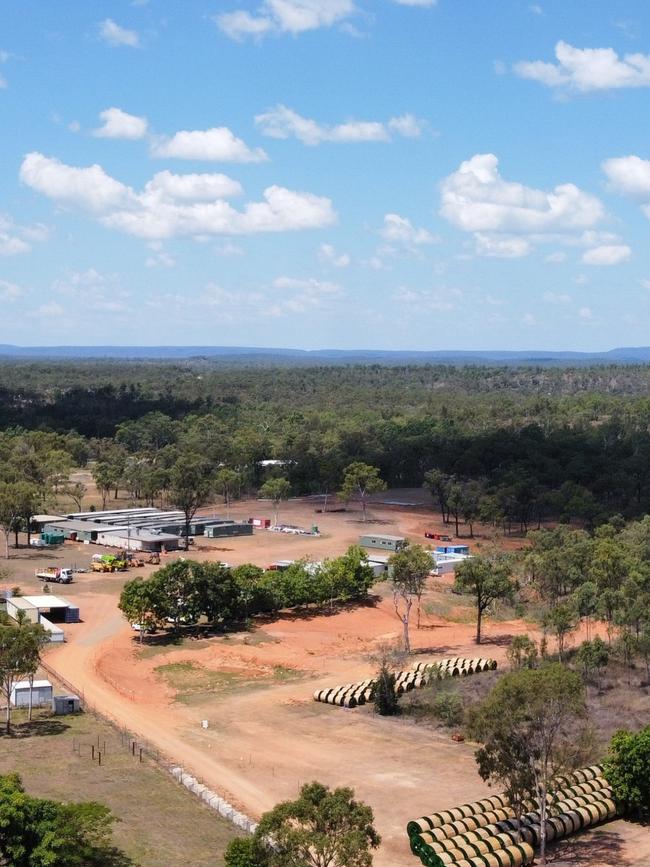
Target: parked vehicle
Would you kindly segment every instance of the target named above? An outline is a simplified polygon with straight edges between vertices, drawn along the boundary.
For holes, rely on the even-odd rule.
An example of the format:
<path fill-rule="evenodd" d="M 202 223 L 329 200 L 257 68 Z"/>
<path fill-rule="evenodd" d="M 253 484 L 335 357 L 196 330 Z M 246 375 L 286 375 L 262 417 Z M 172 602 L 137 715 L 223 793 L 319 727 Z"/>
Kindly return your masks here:
<path fill-rule="evenodd" d="M 433 539 L 446 542 L 452 542 L 452 537 L 446 534 L 427 532 L 423 535 L 428 539 Z"/>
<path fill-rule="evenodd" d="M 44 539 L 38 538 L 32 538 L 30 541 L 30 546 L 36 548 L 43 548 L 48 547 L 48 543 L 43 540 Z"/>
<path fill-rule="evenodd" d="M 61 583 L 66 584 L 72 583 L 73 579 L 73 571 L 71 568 L 49 567 L 45 569 L 36 571 L 36 577 L 45 582 Z"/>

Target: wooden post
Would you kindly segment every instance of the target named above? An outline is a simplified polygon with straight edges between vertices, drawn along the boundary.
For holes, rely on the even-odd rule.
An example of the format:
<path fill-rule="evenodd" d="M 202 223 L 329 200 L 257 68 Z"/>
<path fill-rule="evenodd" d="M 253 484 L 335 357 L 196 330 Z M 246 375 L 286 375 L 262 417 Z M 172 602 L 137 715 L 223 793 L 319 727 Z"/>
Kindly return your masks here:
<path fill-rule="evenodd" d="M 101 762 L 102 754 L 100 751 L 98 754 L 98 765 L 101 766 Z"/>
<path fill-rule="evenodd" d="M 94 744 L 92 745 L 91 746 L 91 757 L 93 761 L 95 757 L 95 748 Z"/>
<path fill-rule="evenodd" d="M 141 764 L 143 760 L 142 755 L 142 748 L 140 748 L 139 751 L 139 760 Z"/>

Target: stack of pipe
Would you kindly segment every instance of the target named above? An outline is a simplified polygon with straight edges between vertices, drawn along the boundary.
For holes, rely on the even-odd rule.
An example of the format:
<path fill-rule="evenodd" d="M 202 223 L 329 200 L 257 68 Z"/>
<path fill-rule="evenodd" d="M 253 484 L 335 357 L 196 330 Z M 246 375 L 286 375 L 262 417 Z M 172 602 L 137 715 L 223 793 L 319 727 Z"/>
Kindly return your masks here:
<path fill-rule="evenodd" d="M 417 663 L 414 669 L 401 671 L 395 673 L 395 691 L 398 696 L 415 689 L 422 688 L 434 679 L 439 679 L 449 676 L 464 676 L 489 670 L 494 670 L 497 666 L 496 661 L 491 659 L 477 659 L 454 658 Z M 348 708 L 354 708 L 365 704 L 373 699 L 377 682 L 375 678 L 347 684 L 336 687 L 314 691 L 314 700 Z"/>
<path fill-rule="evenodd" d="M 497 660 L 480 658 L 475 659 L 459 658 L 449 658 L 431 662 L 420 662 L 415 665 L 415 671 L 431 671 L 437 669 L 440 677 L 449 676 L 465 676 L 483 671 L 494 670 L 497 668 Z"/>
<path fill-rule="evenodd" d="M 524 805 L 525 812 L 518 821 L 506 796 L 500 795 L 410 821 L 407 827 L 412 851 L 426 867 L 487 867 L 499 867 L 503 865 L 526 865 L 532 862 L 535 847 L 539 846 L 541 833 L 540 817 L 531 804 Z M 547 796 L 548 812 L 545 825 L 547 842 L 561 839 L 583 829 L 615 818 L 619 813 L 612 797 L 612 792 L 599 766 L 592 766 L 558 779 L 556 790 Z"/>

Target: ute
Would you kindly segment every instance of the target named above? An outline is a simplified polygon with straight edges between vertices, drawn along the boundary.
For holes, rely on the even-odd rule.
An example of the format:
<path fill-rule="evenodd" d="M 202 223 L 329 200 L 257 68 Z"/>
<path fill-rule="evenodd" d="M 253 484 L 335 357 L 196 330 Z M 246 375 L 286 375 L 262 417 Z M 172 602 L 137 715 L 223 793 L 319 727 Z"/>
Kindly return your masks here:
<path fill-rule="evenodd" d="M 41 581 L 67 584 L 73 582 L 73 572 L 72 568 L 63 568 L 54 566 L 41 570 L 37 570 L 35 574 Z"/>

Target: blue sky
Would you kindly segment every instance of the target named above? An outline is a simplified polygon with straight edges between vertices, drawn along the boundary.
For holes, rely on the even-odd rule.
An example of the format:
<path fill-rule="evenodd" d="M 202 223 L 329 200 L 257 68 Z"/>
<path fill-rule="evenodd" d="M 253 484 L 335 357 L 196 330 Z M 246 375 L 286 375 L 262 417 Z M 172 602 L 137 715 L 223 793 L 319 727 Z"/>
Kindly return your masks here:
<path fill-rule="evenodd" d="M 646 0 L 539 0 L 202 0 L 24 1 L 0 3 L 0 344 L 188 344 L 411 349 L 597 349 L 650 343 L 650 142 L 647 119 L 650 102 L 650 6 Z"/>

